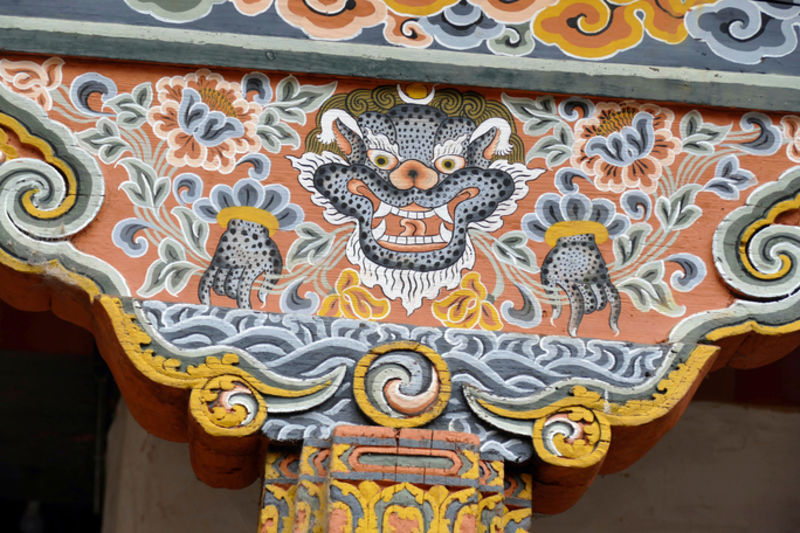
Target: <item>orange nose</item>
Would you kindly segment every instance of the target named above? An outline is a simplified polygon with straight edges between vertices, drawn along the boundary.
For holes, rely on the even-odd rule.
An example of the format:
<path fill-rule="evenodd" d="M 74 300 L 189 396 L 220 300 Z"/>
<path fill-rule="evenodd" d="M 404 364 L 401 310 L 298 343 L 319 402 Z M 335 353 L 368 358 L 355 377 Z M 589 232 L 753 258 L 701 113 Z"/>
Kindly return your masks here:
<path fill-rule="evenodd" d="M 438 175 L 436 171 L 416 160 L 407 160 L 389 174 L 389 178 L 392 184 L 399 189 L 408 189 L 412 187 L 416 187 L 423 190 L 430 189 L 438 183 Z"/>

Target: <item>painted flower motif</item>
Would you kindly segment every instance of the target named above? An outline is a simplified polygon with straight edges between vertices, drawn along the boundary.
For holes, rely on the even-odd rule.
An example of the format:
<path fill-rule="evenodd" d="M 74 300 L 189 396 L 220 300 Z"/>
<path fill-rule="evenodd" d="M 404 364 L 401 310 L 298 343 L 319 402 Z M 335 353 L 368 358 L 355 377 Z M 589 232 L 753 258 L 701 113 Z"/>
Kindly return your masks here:
<path fill-rule="evenodd" d="M 566 54 L 578 58 L 607 59 L 624 50 L 632 49 L 641 43 L 645 33 L 656 40 L 671 44 L 683 43 L 687 36 L 687 30 L 684 24 L 684 17 L 695 6 L 712 3 L 718 0 L 571 0 L 550 3 L 551 5 L 538 11 L 533 22 L 533 28 L 537 39 L 549 45 L 555 45 Z M 508 5 L 515 6 L 516 2 Z"/>
<path fill-rule="evenodd" d="M 340 40 L 349 39 L 360 34 L 363 29 L 380 24 L 385 20 L 387 13 L 386 5 L 383 0 L 277 0 L 276 9 L 280 17 L 289 24 L 300 29 L 310 37 L 317 39 L 332 40 Z"/>
<path fill-rule="evenodd" d="M 208 198 L 201 198 L 193 204 L 194 210 L 199 217 L 207 222 L 218 222 L 221 213 L 227 218 L 241 218 L 254 222 L 261 223 L 260 219 L 265 217 L 262 212 L 274 217 L 278 227 L 274 229 L 289 230 L 294 228 L 303 221 L 304 213 L 298 205 L 290 202 L 291 197 L 289 189 L 282 185 L 262 185 L 255 179 L 248 178 L 239 180 L 233 187 L 223 184 L 218 184 L 212 188 Z"/>
<path fill-rule="evenodd" d="M 680 140 L 672 135 L 671 131 L 674 115 L 672 111 L 650 104 L 639 105 L 632 102 L 598 104 L 595 116 L 579 120 L 576 124 L 576 132 L 571 163 L 593 177 L 595 185 L 599 190 L 620 193 L 627 189 L 639 189 L 649 194 L 655 191 L 664 166 L 671 164 L 681 148 Z"/>
<path fill-rule="evenodd" d="M 273 0 L 231 0 L 236 10 L 243 14 L 250 16 L 254 16 L 264 12 L 272 5 Z"/>
<path fill-rule="evenodd" d="M 340 274 L 335 284 L 336 293 L 328 296 L 322 302 L 319 313 L 323 316 L 333 316 L 354 319 L 374 320 L 386 318 L 390 310 L 390 304 L 387 299 L 374 297 L 370 292 L 360 285 L 360 280 L 357 272 L 352 269 L 345 269 Z"/>
<path fill-rule="evenodd" d="M 786 150 L 787 157 L 791 160 L 797 163 L 800 163 L 800 117 L 793 115 L 787 115 L 780 120 L 783 129 L 783 133 L 788 142 Z"/>
<path fill-rule="evenodd" d="M 237 154 L 257 151 L 260 145 L 256 132 L 260 107 L 257 103 L 244 100 L 240 84 L 226 81 L 218 74 L 202 69 L 187 75 L 161 79 L 156 85 L 159 105 L 153 107 L 148 114 L 148 120 L 157 136 L 168 143 L 167 158 L 171 165 L 196 167 L 228 173 L 234 169 Z"/>
<path fill-rule="evenodd" d="M 481 329 L 493 331 L 501 329 L 503 325 L 498 312 L 493 303 L 487 300 L 487 289 L 480 280 L 480 275 L 476 272 L 470 272 L 461 280 L 460 287 L 440 299 L 433 302 L 432 307 L 434 314 L 445 326 L 471 329 L 479 325 Z"/>
<path fill-rule="evenodd" d="M 529 238 L 538 242 L 548 241 L 551 247 L 562 233 L 573 231 L 580 227 L 582 233 L 594 233 L 597 239 L 614 238 L 625 233 L 631 225 L 630 219 L 621 213 L 617 213 L 615 203 L 603 198 L 591 199 L 578 191 L 563 195 L 555 193 L 545 193 L 538 198 L 534 212 L 525 214 L 522 220 L 522 229 Z M 642 200 L 649 200 L 642 195 Z"/>
<path fill-rule="evenodd" d="M 51 110 L 53 101 L 48 91 L 56 89 L 62 83 L 62 69 L 64 61 L 56 56 L 46 60 L 40 65 L 31 61 L 12 61 L 5 59 L 0 60 L 0 79 L 5 85 L 14 88 L 16 92 L 34 101 L 45 110 Z"/>
<path fill-rule="evenodd" d="M 618 323 L 621 307 L 619 292 L 610 279 L 606 263 L 598 246 L 607 240 L 624 234 L 630 226 L 630 218 L 617 213 L 614 203 L 606 199 L 591 199 L 576 191 L 562 195 L 551 193 L 542 194 L 537 201 L 535 211 L 524 216 L 522 220 L 522 229 L 533 240 L 546 242 L 551 248 L 541 264 L 542 285 L 551 298 L 552 311 L 551 324 L 560 317 L 563 303 L 554 297 L 560 292 L 566 293 L 570 311 L 567 329 L 570 336 L 576 336 L 584 316 L 609 307 L 609 326 L 615 333 L 619 332 Z M 649 197 L 639 191 L 628 191 L 642 198 L 628 198 L 634 208 L 649 212 Z M 574 169 L 562 169 L 556 177 L 556 183 L 564 185 L 564 178 L 575 173 Z"/>
<path fill-rule="evenodd" d="M 419 20 L 419 25 L 438 42 L 447 48 L 462 50 L 470 49 L 479 46 L 486 40 L 497 38 L 503 33 L 505 26 L 486 16 L 479 7 L 464 2 L 460 2 L 443 10 L 439 13 Z"/>

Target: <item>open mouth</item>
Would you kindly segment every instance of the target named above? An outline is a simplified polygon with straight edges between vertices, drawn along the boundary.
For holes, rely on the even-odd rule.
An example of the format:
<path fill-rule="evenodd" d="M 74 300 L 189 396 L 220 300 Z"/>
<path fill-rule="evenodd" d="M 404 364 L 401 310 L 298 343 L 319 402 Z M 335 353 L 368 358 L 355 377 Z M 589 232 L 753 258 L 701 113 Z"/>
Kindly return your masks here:
<path fill-rule="evenodd" d="M 463 190 L 446 204 L 435 208 L 425 208 L 413 202 L 401 208 L 390 205 L 378 199 L 366 185 L 358 180 L 353 180 L 347 187 L 352 193 L 367 197 L 373 202 L 374 211 L 371 227 L 373 237 L 381 247 L 391 250 L 409 252 L 424 252 L 442 249 L 448 246 L 453 236 L 454 228 L 454 214 L 456 206 L 464 200 L 476 196 L 479 192 L 477 188 L 471 187 Z"/>

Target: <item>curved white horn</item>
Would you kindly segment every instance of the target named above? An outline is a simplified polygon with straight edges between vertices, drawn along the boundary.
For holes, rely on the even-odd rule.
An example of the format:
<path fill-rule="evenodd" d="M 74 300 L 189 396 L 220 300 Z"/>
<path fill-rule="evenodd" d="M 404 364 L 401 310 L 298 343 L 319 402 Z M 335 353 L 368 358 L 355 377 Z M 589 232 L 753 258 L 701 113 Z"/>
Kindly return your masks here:
<path fill-rule="evenodd" d="M 414 98 L 408 95 L 402 88 L 400 84 L 397 84 L 397 88 L 398 94 L 401 99 L 404 103 L 425 105 L 429 104 L 432 100 L 435 94 L 435 86 L 430 89 L 427 93 L 425 97 L 421 98 Z"/>
<path fill-rule="evenodd" d="M 340 120 L 346 126 L 356 134 L 363 138 L 363 135 L 355 119 L 350 114 L 343 110 L 339 109 L 330 109 L 323 114 L 321 120 L 321 131 L 318 137 L 319 141 L 326 144 L 336 141 L 333 125 L 335 120 Z"/>
<path fill-rule="evenodd" d="M 493 128 L 497 128 L 498 130 L 496 145 L 494 151 L 499 155 L 505 155 L 511 152 L 513 147 L 509 142 L 511 134 L 511 125 L 504 119 L 496 117 L 484 121 L 475 129 L 469 140 L 469 144 Z"/>

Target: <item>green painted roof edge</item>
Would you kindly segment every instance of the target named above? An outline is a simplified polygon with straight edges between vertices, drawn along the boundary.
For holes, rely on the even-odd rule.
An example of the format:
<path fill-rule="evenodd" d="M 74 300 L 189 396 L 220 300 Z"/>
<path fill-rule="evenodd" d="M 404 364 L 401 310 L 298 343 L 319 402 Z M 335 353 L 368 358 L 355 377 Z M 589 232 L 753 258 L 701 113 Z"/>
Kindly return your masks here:
<path fill-rule="evenodd" d="M 385 46 L 244 35 L 183 29 L 23 17 L 0 16 L 0 50 L 6 51 L 191 65 L 203 65 L 383 79 L 524 90 L 529 91 L 677 102 L 698 105 L 781 111 L 800 111 L 800 77 L 783 75 L 746 73 L 570 60 L 554 60 L 499 56 L 461 52 L 410 49 Z"/>

